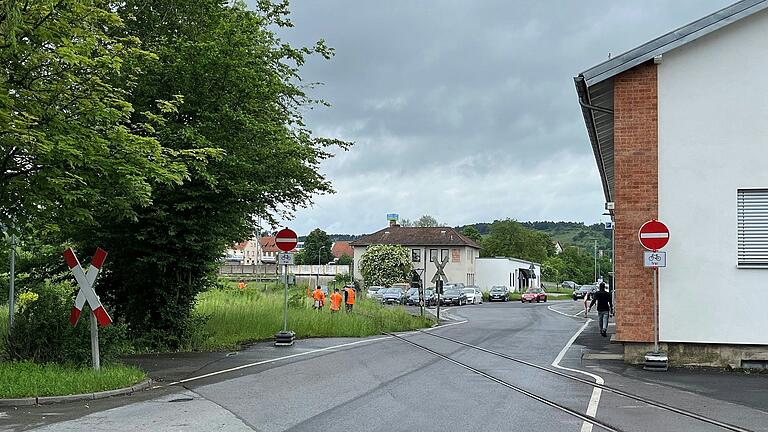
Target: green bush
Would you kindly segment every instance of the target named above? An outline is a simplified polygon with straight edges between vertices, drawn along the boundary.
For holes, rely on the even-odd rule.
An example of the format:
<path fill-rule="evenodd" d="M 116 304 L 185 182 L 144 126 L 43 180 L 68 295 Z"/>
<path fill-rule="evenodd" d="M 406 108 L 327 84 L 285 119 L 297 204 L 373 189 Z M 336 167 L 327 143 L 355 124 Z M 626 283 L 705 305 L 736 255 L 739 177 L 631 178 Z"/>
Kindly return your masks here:
<path fill-rule="evenodd" d="M 46 280 L 20 293 L 13 325 L 7 338 L 6 353 L 11 360 L 29 360 L 40 363 L 52 362 L 69 365 L 88 365 L 91 360 L 89 318 L 90 312 L 86 304 L 76 328 L 70 325 L 69 319 L 74 300 L 75 288 L 69 283 L 52 283 Z M 129 349 L 127 326 L 120 324 L 99 328 L 100 350 L 102 362 L 108 362 Z"/>

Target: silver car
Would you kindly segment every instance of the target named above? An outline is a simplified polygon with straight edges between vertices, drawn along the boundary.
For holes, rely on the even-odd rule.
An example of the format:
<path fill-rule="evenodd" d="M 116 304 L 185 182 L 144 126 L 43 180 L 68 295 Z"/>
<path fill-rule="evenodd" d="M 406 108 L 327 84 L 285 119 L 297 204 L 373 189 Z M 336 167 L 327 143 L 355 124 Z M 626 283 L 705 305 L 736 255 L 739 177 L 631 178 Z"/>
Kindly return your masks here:
<path fill-rule="evenodd" d="M 463 290 L 467 297 L 467 303 L 476 304 L 482 304 L 483 300 L 483 296 L 481 291 L 476 287 L 465 287 Z"/>
<path fill-rule="evenodd" d="M 373 299 L 381 302 L 383 294 L 385 290 L 385 287 L 379 286 L 370 286 L 369 288 L 368 286 L 366 297 L 370 299 Z"/>

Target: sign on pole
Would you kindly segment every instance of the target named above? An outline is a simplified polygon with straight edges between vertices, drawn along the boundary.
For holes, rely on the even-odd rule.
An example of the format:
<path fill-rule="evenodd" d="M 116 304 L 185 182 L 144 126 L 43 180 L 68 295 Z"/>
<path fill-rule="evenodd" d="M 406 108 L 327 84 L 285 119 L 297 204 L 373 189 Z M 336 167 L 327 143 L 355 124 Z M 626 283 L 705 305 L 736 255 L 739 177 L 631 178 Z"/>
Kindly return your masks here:
<path fill-rule="evenodd" d="M 448 283 L 448 279 L 444 272 L 444 269 L 448 262 L 448 257 L 446 256 L 443 260 L 439 262 L 440 261 L 435 260 L 436 272 L 431 281 L 432 283 L 436 283 L 438 280 L 442 280 L 444 283 Z"/>
<path fill-rule="evenodd" d="M 293 265 L 294 263 L 294 255 L 290 253 L 284 252 L 278 254 L 278 264 L 281 265 Z"/>
<path fill-rule="evenodd" d="M 83 307 L 87 301 L 91 311 L 91 322 L 90 327 L 91 333 L 92 365 L 95 370 L 100 369 L 99 341 L 98 340 L 98 326 L 107 326 L 113 322 L 100 301 L 93 288 L 95 283 L 96 278 L 106 258 L 107 253 L 99 247 L 91 260 L 91 264 L 87 272 L 84 272 L 73 250 L 69 247 L 64 253 L 65 261 L 72 272 L 77 282 L 79 289 L 70 317 L 70 322 L 72 326 L 76 326 Z"/>
<path fill-rule="evenodd" d="M 670 236 L 670 232 L 666 225 L 657 220 L 651 220 L 642 225 L 639 231 L 639 239 L 641 244 L 648 250 L 658 250 L 663 248 L 668 243 Z"/>
<path fill-rule="evenodd" d="M 666 252 L 662 251 L 644 251 L 644 266 L 654 268 L 666 267 Z"/>
<path fill-rule="evenodd" d="M 285 252 L 288 252 L 294 249 L 297 244 L 298 240 L 297 236 L 295 232 L 287 228 L 285 228 L 277 233 L 275 237 L 276 246 L 281 250 Z"/>
<path fill-rule="evenodd" d="M 275 237 L 276 246 L 285 253 L 279 254 L 278 263 L 283 266 L 284 280 L 284 311 L 283 330 L 279 332 L 275 335 L 275 346 L 289 346 L 293 345 L 295 337 L 295 333 L 287 330 L 288 300 L 288 271 L 287 266 L 293 263 L 293 255 L 288 253 L 296 247 L 298 239 L 295 232 L 286 228 L 277 233 Z"/>

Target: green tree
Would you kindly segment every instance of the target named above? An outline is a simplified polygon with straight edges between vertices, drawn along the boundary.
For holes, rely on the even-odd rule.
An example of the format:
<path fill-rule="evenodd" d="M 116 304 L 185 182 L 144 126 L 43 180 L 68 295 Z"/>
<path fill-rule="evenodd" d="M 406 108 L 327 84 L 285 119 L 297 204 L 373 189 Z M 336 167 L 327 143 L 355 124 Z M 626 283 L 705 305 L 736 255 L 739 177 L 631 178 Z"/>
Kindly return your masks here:
<path fill-rule="evenodd" d="M 541 269 L 542 273 L 542 277 L 544 281 L 560 283 L 562 280 L 566 280 L 561 276 L 565 271 L 566 267 L 566 263 L 558 256 L 550 256 L 543 261 Z"/>
<path fill-rule="evenodd" d="M 412 267 L 409 252 L 405 247 L 394 245 L 371 245 L 362 255 L 360 261 L 360 270 L 366 286 L 380 285 L 381 286 L 390 286 L 395 283 L 409 281 Z"/>
<path fill-rule="evenodd" d="M 481 234 L 475 227 L 471 226 L 467 226 L 462 230 L 461 234 L 470 239 L 478 243 L 480 243 L 482 236 Z"/>
<path fill-rule="evenodd" d="M 101 217 L 120 218 L 134 215 L 133 206 L 150 204 L 152 184 L 158 182 L 178 184 L 186 174 L 185 165 L 174 159 L 179 153 L 163 149 L 151 133 L 150 119 L 157 120 L 157 101 L 137 110 L 130 100 L 130 94 L 135 88 L 139 65 L 154 63 L 153 55 L 139 48 L 139 39 L 125 33 L 124 23 L 107 2 L 102 0 L 34 1 L 6 0 L 0 7 L 0 223 L 22 227 L 35 220 L 48 229 L 56 229 L 57 220 L 78 223 L 89 221 L 97 208 Z"/>
<path fill-rule="evenodd" d="M 517 222 L 512 220 L 495 221 L 491 226 L 489 235 L 483 239 L 483 248 L 481 251 L 481 255 L 486 257 L 491 256 L 504 256 L 524 259 L 541 263 L 546 259 L 551 248 L 551 239 L 545 234 L 527 229 Z"/>
<path fill-rule="evenodd" d="M 316 136 L 303 125 L 302 112 L 317 103 L 306 94 L 299 72 L 307 57 L 316 54 L 328 59 L 332 53 L 321 41 L 315 47 L 295 47 L 278 39 L 273 29 L 289 26 L 287 2 L 259 1 L 251 12 L 240 2 L 169 0 L 149 3 L 145 0 L 127 0 L 116 4 L 117 11 L 127 24 L 127 33 L 142 40 L 144 48 L 155 53 L 158 61 L 143 61 L 138 65 L 143 72 L 130 98 L 136 113 L 148 110 L 159 100 L 180 100 L 177 110 L 154 129 L 163 146 L 177 151 L 213 147 L 221 154 L 207 164 L 190 167 L 190 180 L 180 186 L 155 188 L 151 207 L 138 210 L 135 221 L 104 220 L 78 234 L 91 250 L 96 243 L 114 253 L 102 283 L 104 296 L 116 306 L 115 315 L 128 321 L 132 331 L 144 335 L 150 345 L 177 346 L 182 343 L 196 294 L 214 284 L 219 258 L 226 246 L 255 233 L 257 216 L 275 224 L 277 218 L 289 218 L 296 209 L 311 204 L 313 195 L 333 192 L 330 183 L 318 173 L 319 164 L 331 155 L 327 147 L 337 145 L 347 149 L 348 143 Z"/>
<path fill-rule="evenodd" d="M 344 254 L 338 259 L 337 264 L 340 265 L 351 265 L 353 262 L 353 257 L 352 257 L 348 255 Z"/>
<path fill-rule="evenodd" d="M 446 225 L 437 221 L 437 219 L 429 215 L 422 215 L 419 219 L 412 221 L 408 219 L 402 219 L 399 225 L 406 227 L 438 227 Z"/>
<path fill-rule="evenodd" d="M 332 242 L 330 238 L 326 232 L 318 228 L 311 232 L 305 239 L 303 248 L 305 264 L 326 264 L 334 259 L 331 252 Z"/>

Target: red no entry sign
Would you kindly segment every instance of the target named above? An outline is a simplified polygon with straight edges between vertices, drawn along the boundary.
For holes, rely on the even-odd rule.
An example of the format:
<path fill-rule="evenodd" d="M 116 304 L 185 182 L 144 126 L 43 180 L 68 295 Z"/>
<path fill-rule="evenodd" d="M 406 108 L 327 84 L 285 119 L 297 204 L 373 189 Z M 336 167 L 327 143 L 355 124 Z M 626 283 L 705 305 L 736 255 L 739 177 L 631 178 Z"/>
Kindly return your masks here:
<path fill-rule="evenodd" d="M 639 231 L 639 241 L 646 249 L 653 250 L 658 250 L 663 248 L 668 243 L 670 235 L 668 227 L 660 221 L 652 220 L 643 224 Z"/>
<path fill-rule="evenodd" d="M 275 237 L 276 246 L 281 250 L 285 252 L 288 252 L 294 249 L 297 244 L 297 236 L 295 232 L 287 228 L 285 228 L 277 233 Z"/>

